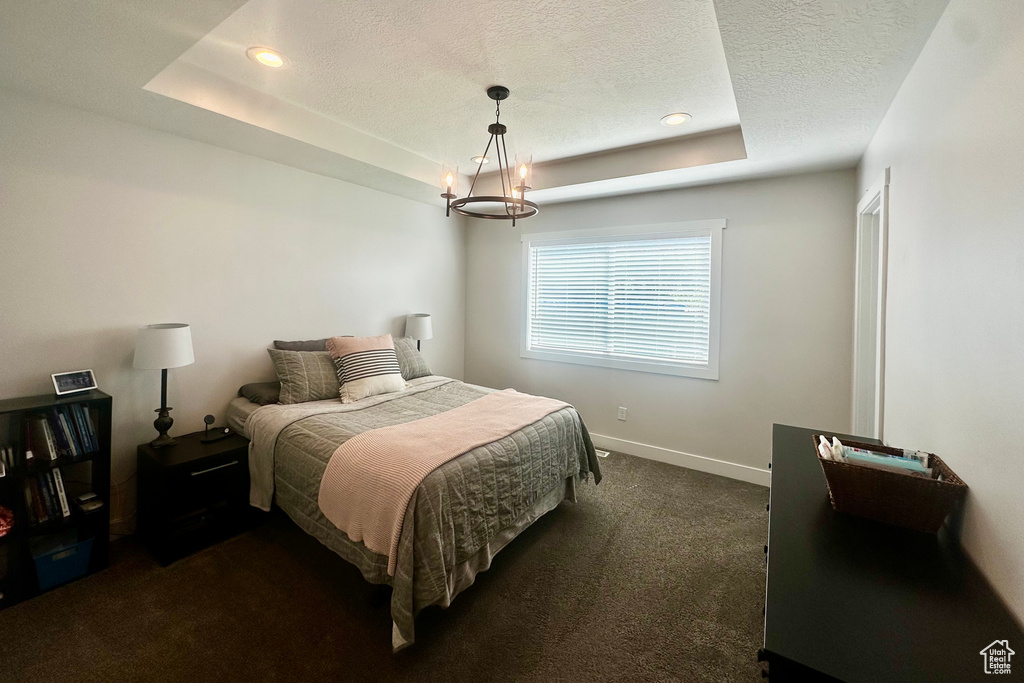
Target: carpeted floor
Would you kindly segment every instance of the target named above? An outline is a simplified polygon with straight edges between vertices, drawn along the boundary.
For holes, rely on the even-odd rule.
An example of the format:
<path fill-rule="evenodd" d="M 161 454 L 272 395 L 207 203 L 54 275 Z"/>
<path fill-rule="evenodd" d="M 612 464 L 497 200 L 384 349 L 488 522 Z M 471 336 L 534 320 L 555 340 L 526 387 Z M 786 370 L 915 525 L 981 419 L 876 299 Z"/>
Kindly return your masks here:
<path fill-rule="evenodd" d="M 111 569 L 0 613 L 0 680 L 5 681 L 467 681 L 658 681 L 715 682 L 760 680 L 755 653 L 761 642 L 768 489 L 619 454 L 604 460 L 605 482 L 583 487 L 577 505 L 563 504 L 518 537 L 449 609 L 428 608 L 417 619 L 417 643 L 397 655 L 390 654 L 390 619 L 387 608 L 371 606 L 372 589 L 354 569 L 277 513 L 264 526 L 163 568 L 131 541 L 116 543 Z"/>

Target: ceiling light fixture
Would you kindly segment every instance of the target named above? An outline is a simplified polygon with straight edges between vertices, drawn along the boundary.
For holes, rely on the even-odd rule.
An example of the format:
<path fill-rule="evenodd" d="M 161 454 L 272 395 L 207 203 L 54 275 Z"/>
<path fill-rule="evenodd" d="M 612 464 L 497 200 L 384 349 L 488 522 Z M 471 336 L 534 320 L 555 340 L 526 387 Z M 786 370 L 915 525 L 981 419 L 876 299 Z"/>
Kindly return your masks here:
<path fill-rule="evenodd" d="M 661 120 L 661 124 L 665 126 L 676 126 L 681 125 L 691 120 L 691 115 L 684 112 L 677 112 L 664 116 Z"/>
<path fill-rule="evenodd" d="M 285 61 L 283 56 L 276 52 L 268 48 L 260 47 L 251 47 L 246 52 L 250 59 L 262 65 L 273 68 L 279 68 L 284 66 Z"/>
<path fill-rule="evenodd" d="M 514 165 L 510 164 L 505 143 L 506 126 L 500 123 L 500 102 L 509 96 L 510 90 L 503 86 L 492 86 L 487 89 L 487 96 L 496 102 L 496 121 L 488 126 L 490 138 L 483 154 L 473 159 L 478 166 L 466 197 L 457 198 L 458 167 L 443 166 L 441 179 L 442 197 L 447 200 L 446 217 L 453 210 L 460 214 L 476 218 L 502 220 L 511 220 L 514 228 L 516 220 L 532 217 L 539 212 L 539 207 L 533 202 L 525 199 L 525 193 L 531 189 L 532 171 L 532 156 L 516 156 Z M 502 188 L 502 196 L 486 195 L 473 196 L 475 185 L 493 143 L 497 159 L 498 173 Z M 469 210 L 469 204 L 480 210 Z M 483 210 L 489 206 L 491 211 Z"/>
<path fill-rule="evenodd" d="M 475 156 L 470 159 L 473 163 L 478 165 L 482 164 L 486 164 L 490 162 L 489 158 L 484 156 Z"/>

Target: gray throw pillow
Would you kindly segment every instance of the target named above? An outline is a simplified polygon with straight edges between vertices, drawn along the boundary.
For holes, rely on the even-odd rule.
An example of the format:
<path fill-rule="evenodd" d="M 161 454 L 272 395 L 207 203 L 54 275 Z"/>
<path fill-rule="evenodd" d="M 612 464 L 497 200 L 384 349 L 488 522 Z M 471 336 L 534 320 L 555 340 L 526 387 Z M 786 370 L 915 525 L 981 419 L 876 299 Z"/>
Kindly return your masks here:
<path fill-rule="evenodd" d="M 326 351 L 326 343 L 327 339 L 318 339 L 320 340 L 288 341 L 275 340 L 273 343 L 275 349 L 293 351 Z"/>
<path fill-rule="evenodd" d="M 425 360 L 417 349 L 415 340 L 409 337 L 405 337 L 394 340 L 394 345 L 403 380 L 408 380 L 433 374 Z"/>
<path fill-rule="evenodd" d="M 329 353 L 325 351 L 294 351 L 274 349 L 268 349 L 281 385 L 279 400 L 280 404 L 289 404 L 337 398 L 339 394 L 339 384 L 334 363 Z"/>
<path fill-rule="evenodd" d="M 265 405 L 278 404 L 281 386 L 279 380 L 274 382 L 250 383 L 242 386 L 238 391 L 238 395 L 247 399 L 251 402 L 261 406 Z"/>

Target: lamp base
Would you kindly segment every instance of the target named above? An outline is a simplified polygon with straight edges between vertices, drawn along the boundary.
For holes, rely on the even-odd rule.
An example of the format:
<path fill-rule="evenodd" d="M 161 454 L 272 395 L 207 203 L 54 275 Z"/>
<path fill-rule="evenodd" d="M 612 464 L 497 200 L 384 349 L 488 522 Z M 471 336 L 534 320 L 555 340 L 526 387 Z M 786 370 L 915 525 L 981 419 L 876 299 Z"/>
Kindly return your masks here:
<path fill-rule="evenodd" d="M 154 448 L 159 448 L 172 445 L 176 443 L 175 439 L 171 437 L 167 433 L 173 425 L 173 420 L 169 415 L 170 407 L 160 408 L 154 411 L 158 413 L 158 418 L 154 421 L 154 428 L 159 432 L 159 436 L 149 443 Z"/>

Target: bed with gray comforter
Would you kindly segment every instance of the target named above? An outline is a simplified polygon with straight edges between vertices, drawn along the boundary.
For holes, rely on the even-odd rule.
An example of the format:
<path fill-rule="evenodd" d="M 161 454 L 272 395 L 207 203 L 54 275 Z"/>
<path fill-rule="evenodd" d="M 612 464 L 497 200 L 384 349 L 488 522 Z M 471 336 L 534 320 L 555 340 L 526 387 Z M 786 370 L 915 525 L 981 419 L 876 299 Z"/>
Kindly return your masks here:
<path fill-rule="evenodd" d="M 457 594 L 472 584 L 476 574 L 489 568 L 492 556 L 530 524 L 566 499 L 575 501 L 576 484 L 592 476 L 596 484 L 601 476 L 593 444 L 578 412 L 568 406 L 504 438 L 472 450 L 437 468 L 421 482 L 407 508 L 398 549 L 395 575 L 387 574 L 388 558 L 352 540 L 323 516 L 318 505 L 319 484 L 330 458 L 343 442 L 364 431 L 420 419 L 466 404 L 493 390 L 431 375 L 410 381 L 406 390 L 344 405 L 336 400 L 264 406 L 251 412 L 244 425 L 249 439 L 253 505 L 267 510 L 273 501 L 303 529 L 346 560 L 356 565 L 368 582 L 392 585 L 392 645 L 396 651 L 414 641 L 414 618 L 419 611 L 429 605 L 448 606 Z"/>

